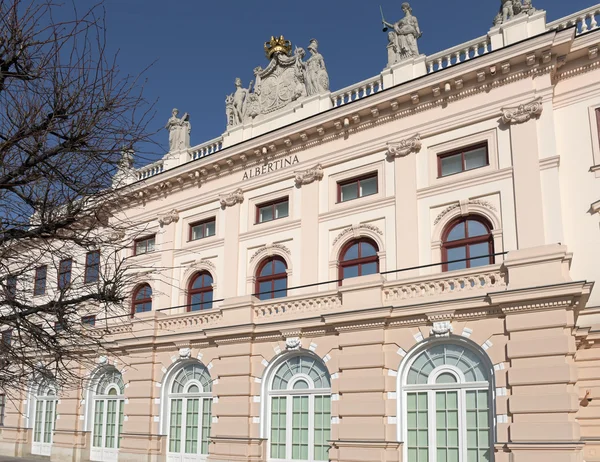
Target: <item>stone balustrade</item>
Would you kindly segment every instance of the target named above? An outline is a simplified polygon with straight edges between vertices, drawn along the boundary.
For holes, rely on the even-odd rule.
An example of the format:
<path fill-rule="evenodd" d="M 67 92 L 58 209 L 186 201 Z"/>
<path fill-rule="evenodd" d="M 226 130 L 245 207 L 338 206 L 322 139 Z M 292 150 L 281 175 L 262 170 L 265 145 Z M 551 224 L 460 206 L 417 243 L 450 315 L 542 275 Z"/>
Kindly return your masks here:
<path fill-rule="evenodd" d="M 143 180 L 151 177 L 161 173 L 164 171 L 164 160 L 160 160 L 146 166 L 142 167 L 137 170 L 137 180 Z"/>
<path fill-rule="evenodd" d="M 216 153 L 222 149 L 223 137 L 222 136 L 206 142 L 197 146 L 193 147 L 188 150 L 189 154 L 189 160 L 195 160 Z"/>
<path fill-rule="evenodd" d="M 384 283 L 383 298 L 384 303 L 402 300 L 412 300 L 420 298 L 434 297 L 471 291 L 483 290 L 487 291 L 500 289 L 507 286 L 506 274 L 499 265 L 488 266 L 433 275 L 422 276 L 408 280 L 402 280 Z"/>
<path fill-rule="evenodd" d="M 434 54 L 427 57 L 426 61 L 427 73 L 435 72 L 488 53 L 493 50 L 492 49 L 489 37 L 486 35 Z"/>
<path fill-rule="evenodd" d="M 342 89 L 332 93 L 331 98 L 334 107 L 338 107 L 356 100 L 358 100 L 383 90 L 383 81 L 380 75 Z"/>
<path fill-rule="evenodd" d="M 570 27 L 576 26 L 576 36 L 586 32 L 594 30 L 598 28 L 598 21 L 600 21 L 600 3 L 593 6 L 547 24 L 547 30 L 561 30 Z"/>
<path fill-rule="evenodd" d="M 176 331 L 197 331 L 208 326 L 220 324 L 223 318 L 222 311 L 215 307 L 214 309 L 189 312 L 183 314 L 167 315 L 157 318 L 157 327 L 159 331 L 167 332 Z"/>
<path fill-rule="evenodd" d="M 330 293 L 307 296 L 288 297 L 279 299 L 271 300 L 267 302 L 262 302 L 254 304 L 254 316 L 257 321 L 262 319 L 294 314 L 318 312 L 332 310 L 341 306 L 342 302 L 341 297 L 337 291 L 329 292 Z"/>

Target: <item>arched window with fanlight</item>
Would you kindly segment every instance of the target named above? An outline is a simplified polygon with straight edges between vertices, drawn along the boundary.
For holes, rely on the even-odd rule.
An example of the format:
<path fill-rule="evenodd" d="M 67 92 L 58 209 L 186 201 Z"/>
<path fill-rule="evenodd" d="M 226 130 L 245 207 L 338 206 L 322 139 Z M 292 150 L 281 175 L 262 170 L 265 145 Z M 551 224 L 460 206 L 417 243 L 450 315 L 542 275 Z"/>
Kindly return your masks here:
<path fill-rule="evenodd" d="M 492 366 L 485 358 L 483 352 L 477 351 L 465 342 L 457 341 L 456 343 L 446 342 L 441 343 L 435 342 L 407 357 L 399 375 L 401 391 L 400 413 L 402 417 L 400 438 L 404 443 L 404 460 L 411 462 L 454 462 L 465 461 L 490 462 L 493 458 L 493 433 Z"/>
<path fill-rule="evenodd" d="M 488 221 L 484 218 L 479 216 L 470 215 L 468 216 L 459 218 L 449 223 L 442 235 L 442 247 L 443 271 L 449 271 L 488 265 L 494 263 L 494 249 L 492 232 L 492 228 Z"/>
<path fill-rule="evenodd" d="M 341 249 L 339 264 L 339 278 L 340 280 L 367 275 L 374 274 L 379 272 L 379 260 L 377 244 L 373 240 L 366 238 L 360 238 L 349 242 Z"/>
<path fill-rule="evenodd" d="M 93 391 L 92 400 L 93 417 L 92 430 L 92 444 L 90 455 L 90 460 L 104 462 L 117 460 L 121 439 L 124 418 L 125 386 L 121 373 L 112 366 L 101 375 Z"/>
<path fill-rule="evenodd" d="M 255 295 L 261 300 L 266 300 L 276 298 L 287 297 L 287 266 L 283 258 L 276 256 L 264 260 L 258 267 L 256 278 Z"/>
<path fill-rule="evenodd" d="M 200 363 L 189 363 L 176 372 L 170 385 L 168 398 L 169 404 L 168 437 L 168 452 L 167 459 L 171 462 L 188 462 L 207 459 L 211 424 L 212 392 L 212 380 L 206 367 Z"/>
<path fill-rule="evenodd" d="M 140 313 L 152 311 L 152 289 L 149 284 L 143 284 L 135 289 L 133 294 L 132 307 L 132 316 L 138 313 Z"/>
<path fill-rule="evenodd" d="M 50 456 L 53 440 L 53 433 L 55 428 L 57 403 L 58 401 L 56 388 L 53 383 L 47 380 L 43 380 L 35 390 L 33 397 L 34 403 L 33 410 L 34 416 L 32 454 L 46 456 Z"/>
<path fill-rule="evenodd" d="M 213 296 L 213 279 L 210 273 L 204 271 L 196 274 L 191 280 L 188 289 L 187 311 L 198 311 L 212 308 Z"/>
<path fill-rule="evenodd" d="M 266 412 L 267 418 L 265 435 L 268 439 L 268 459 L 272 461 L 286 461 L 295 460 L 312 462 L 329 460 L 328 453 L 329 448 L 331 417 L 331 384 L 329 372 L 320 358 L 304 353 L 290 355 L 282 362 L 275 365 L 266 380 Z"/>

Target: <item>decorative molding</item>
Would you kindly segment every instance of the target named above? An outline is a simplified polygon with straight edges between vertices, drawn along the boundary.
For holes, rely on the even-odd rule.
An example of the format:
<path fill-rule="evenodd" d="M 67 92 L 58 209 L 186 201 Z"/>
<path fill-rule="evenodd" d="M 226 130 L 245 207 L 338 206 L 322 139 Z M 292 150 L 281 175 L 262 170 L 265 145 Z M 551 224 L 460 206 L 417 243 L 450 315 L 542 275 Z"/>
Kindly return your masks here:
<path fill-rule="evenodd" d="M 244 201 L 243 191 L 240 187 L 234 191 L 228 194 L 223 194 L 219 196 L 220 205 L 224 209 L 227 207 L 231 207 L 235 205 Z"/>
<path fill-rule="evenodd" d="M 468 205 L 478 205 L 486 208 L 492 211 L 498 212 L 497 211 L 496 207 L 488 201 L 482 200 L 464 200 L 457 203 L 451 205 L 441 211 L 435 219 L 433 224 L 436 225 L 449 213 L 454 210 L 458 208 L 464 209 L 463 215 L 468 214 Z"/>
<path fill-rule="evenodd" d="M 543 109 L 542 102 L 542 98 L 539 97 L 529 102 L 522 104 L 516 107 L 502 108 L 502 121 L 506 124 L 517 123 L 515 124 L 523 123 L 530 120 L 532 117 L 536 117 L 541 114 Z"/>
<path fill-rule="evenodd" d="M 189 348 L 180 348 L 178 352 L 179 358 L 181 360 L 189 359 L 191 356 L 191 349 Z"/>
<path fill-rule="evenodd" d="M 430 332 L 430 334 L 438 338 L 445 337 L 449 337 L 453 330 L 452 326 L 450 321 L 442 321 L 438 322 L 434 322 Z"/>
<path fill-rule="evenodd" d="M 158 214 L 158 222 L 161 227 L 167 226 L 171 224 L 172 223 L 177 223 L 179 220 L 179 215 L 178 210 L 174 209 L 170 211 L 162 214 Z"/>
<path fill-rule="evenodd" d="M 299 337 L 290 337 L 286 339 L 286 349 L 289 350 L 296 350 L 300 349 L 301 345 L 301 342 Z"/>
<path fill-rule="evenodd" d="M 359 225 L 354 225 L 344 229 L 344 230 L 337 235 L 333 242 L 334 247 L 336 243 L 346 235 L 350 233 L 354 233 L 355 237 L 360 236 L 360 232 L 363 228 L 374 232 L 382 236 L 383 236 L 383 232 L 377 226 L 368 224 L 361 224 Z"/>
<path fill-rule="evenodd" d="M 398 157 L 403 157 L 413 152 L 417 153 L 420 151 L 422 144 L 420 134 L 417 133 L 416 135 L 410 138 L 404 139 L 397 142 L 388 142 L 386 155 L 388 159 L 392 159 Z"/>
<path fill-rule="evenodd" d="M 277 249 L 289 256 L 291 256 L 291 252 L 288 247 L 282 244 L 270 244 L 260 248 L 252 255 L 250 259 L 250 263 L 251 263 L 262 254 L 267 253 L 270 257 L 274 254 L 273 250 Z"/>
<path fill-rule="evenodd" d="M 319 164 L 314 167 L 303 171 L 295 171 L 295 183 L 297 187 L 301 187 L 303 185 L 307 185 L 315 181 L 320 181 L 324 175 L 323 170 L 321 164 Z"/>

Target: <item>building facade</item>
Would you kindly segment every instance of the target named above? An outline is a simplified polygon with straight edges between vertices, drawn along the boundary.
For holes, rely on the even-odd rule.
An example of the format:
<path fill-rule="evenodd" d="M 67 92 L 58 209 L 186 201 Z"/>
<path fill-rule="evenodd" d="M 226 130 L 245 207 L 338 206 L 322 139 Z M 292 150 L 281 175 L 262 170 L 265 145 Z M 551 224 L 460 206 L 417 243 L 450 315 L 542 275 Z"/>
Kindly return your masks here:
<path fill-rule="evenodd" d="M 170 151 L 160 162 L 135 170 L 127 157 L 115 178 L 115 187 L 124 188 L 125 216 L 144 229 L 124 253 L 138 279 L 121 321 L 87 320 L 109 330 L 114 355 L 97 357 L 97 368 L 81 371 L 82 388 L 67 393 L 49 382 L 35 383 L 19 403 L 6 403 L 0 435 L 0 453 L 10 455 L 40 454 L 57 461 L 379 461 L 383 462 L 510 461 L 600 461 L 600 295 L 593 282 L 599 278 L 600 172 L 600 4 L 554 22 L 546 22 L 546 12 L 519 1 L 503 5 L 487 35 L 428 57 L 418 53 L 419 25 L 409 6 L 403 5 L 404 18 L 390 25 L 387 67 L 376 77 L 331 93 L 326 68 L 315 39 L 308 45 L 309 57 L 281 37 L 266 42 L 268 67 L 255 69 L 255 87 L 244 88 L 240 79 L 226 103 L 227 129 L 221 138 L 191 147 L 188 115 L 169 118 Z"/>

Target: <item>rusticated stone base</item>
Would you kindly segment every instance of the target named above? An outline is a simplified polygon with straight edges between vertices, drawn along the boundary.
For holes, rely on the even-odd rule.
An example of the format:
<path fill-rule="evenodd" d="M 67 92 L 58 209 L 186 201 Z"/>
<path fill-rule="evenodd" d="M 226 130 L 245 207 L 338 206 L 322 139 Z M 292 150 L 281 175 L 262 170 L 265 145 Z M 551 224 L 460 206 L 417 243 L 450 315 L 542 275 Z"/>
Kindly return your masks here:
<path fill-rule="evenodd" d="M 388 441 L 369 441 L 347 440 L 336 440 L 332 442 L 332 447 L 329 452 L 330 461 L 334 462 L 362 462 L 366 461 L 389 462 L 397 462 L 401 460 L 402 444 L 398 442 Z"/>
<path fill-rule="evenodd" d="M 237 461 L 250 462 L 255 461 L 257 462 L 266 460 L 266 439 L 258 438 L 236 437 L 210 437 L 210 447 L 208 460 L 215 462 L 232 462 Z"/>

